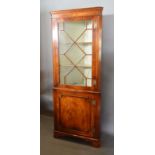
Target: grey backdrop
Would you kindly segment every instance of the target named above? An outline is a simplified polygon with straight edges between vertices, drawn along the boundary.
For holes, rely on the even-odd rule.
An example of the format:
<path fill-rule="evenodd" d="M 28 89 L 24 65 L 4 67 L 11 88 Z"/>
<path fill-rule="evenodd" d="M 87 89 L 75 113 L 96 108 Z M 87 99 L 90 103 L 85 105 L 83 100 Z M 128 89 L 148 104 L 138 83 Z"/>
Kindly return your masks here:
<path fill-rule="evenodd" d="M 54 10 L 69 9 L 87 7 L 91 7 L 100 6 L 104 7 L 103 16 L 103 38 L 102 61 L 102 77 L 103 81 L 102 88 L 102 113 L 101 111 L 102 118 L 101 122 L 102 126 L 102 131 L 113 135 L 114 133 L 114 58 L 113 60 L 114 54 L 114 17 L 113 12 L 114 14 L 113 5 L 113 0 L 60 0 L 62 1 L 54 0 L 41 0 L 40 3 L 40 20 L 40 26 L 41 33 L 40 31 L 41 37 L 40 36 L 41 62 L 40 66 L 41 70 L 41 110 L 43 109 L 48 111 L 52 111 L 53 107 L 51 92 L 52 92 L 51 87 L 52 89 L 52 54 L 51 41 L 52 37 L 51 26 L 51 18 L 49 12 L 49 11 Z"/>

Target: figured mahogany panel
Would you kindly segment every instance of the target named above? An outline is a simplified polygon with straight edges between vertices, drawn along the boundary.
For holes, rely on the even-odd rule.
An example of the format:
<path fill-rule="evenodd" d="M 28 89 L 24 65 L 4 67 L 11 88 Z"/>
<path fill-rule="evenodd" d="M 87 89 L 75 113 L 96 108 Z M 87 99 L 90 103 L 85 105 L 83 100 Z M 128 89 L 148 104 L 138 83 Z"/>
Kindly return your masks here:
<path fill-rule="evenodd" d="M 100 126 L 99 128 L 100 112 L 100 93 L 92 92 L 81 92 L 73 90 L 72 91 L 60 88 L 58 89 L 54 89 L 54 107 L 55 130 L 57 131 L 61 131 L 73 134 L 87 136 L 97 138 L 99 138 L 99 134 Z"/>
<path fill-rule="evenodd" d="M 86 132 L 90 131 L 91 117 L 91 105 L 88 98 L 76 96 L 63 96 L 63 95 L 59 98 L 60 100 L 60 119 L 60 123 L 61 127 L 66 128 L 73 130 L 76 130 Z"/>

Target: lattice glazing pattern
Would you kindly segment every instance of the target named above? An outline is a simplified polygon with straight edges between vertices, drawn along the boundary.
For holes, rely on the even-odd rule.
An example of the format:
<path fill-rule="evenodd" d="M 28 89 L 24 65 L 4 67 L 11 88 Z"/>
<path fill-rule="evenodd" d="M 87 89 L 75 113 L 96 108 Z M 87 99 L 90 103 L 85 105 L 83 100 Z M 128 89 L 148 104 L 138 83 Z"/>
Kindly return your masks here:
<path fill-rule="evenodd" d="M 82 20 L 84 21 L 68 22 L 63 22 L 59 23 L 59 51 L 60 71 L 60 84 L 72 85 L 87 86 L 92 86 L 92 32 L 93 24 L 91 20 L 87 21 Z"/>

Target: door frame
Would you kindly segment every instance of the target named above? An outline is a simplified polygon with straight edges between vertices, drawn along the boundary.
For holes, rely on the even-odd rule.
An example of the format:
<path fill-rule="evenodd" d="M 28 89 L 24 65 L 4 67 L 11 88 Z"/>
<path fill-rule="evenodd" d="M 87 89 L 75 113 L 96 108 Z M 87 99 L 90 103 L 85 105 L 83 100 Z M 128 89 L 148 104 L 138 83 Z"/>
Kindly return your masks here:
<path fill-rule="evenodd" d="M 54 18 L 52 20 L 52 28 L 53 32 L 52 36 L 53 36 L 52 42 L 53 54 L 53 82 L 54 80 L 53 86 L 59 88 L 65 88 L 79 90 L 86 90 L 99 91 L 100 89 L 100 74 L 101 56 L 101 20 L 102 20 L 101 16 L 79 16 L 81 17 L 68 18 L 70 17 Z M 60 75 L 59 70 L 60 72 L 59 63 L 59 55 L 58 36 L 58 24 L 59 22 L 72 21 L 78 21 L 81 20 L 92 20 L 93 22 L 93 26 L 92 30 L 93 34 L 92 47 L 92 85 L 91 87 L 85 86 L 78 86 L 72 85 L 60 84 Z"/>

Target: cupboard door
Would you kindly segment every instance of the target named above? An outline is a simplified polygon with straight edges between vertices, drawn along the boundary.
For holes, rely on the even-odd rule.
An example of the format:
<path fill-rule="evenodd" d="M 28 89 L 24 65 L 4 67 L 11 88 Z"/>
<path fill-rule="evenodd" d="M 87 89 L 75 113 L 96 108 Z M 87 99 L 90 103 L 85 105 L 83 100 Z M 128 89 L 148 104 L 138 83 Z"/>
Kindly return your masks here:
<path fill-rule="evenodd" d="M 58 130 L 67 132 L 80 135 L 89 136 L 93 136 L 94 132 L 95 125 L 94 121 L 96 105 L 96 100 L 91 99 L 86 96 L 81 96 L 78 94 L 62 94 L 57 96 L 58 101 L 56 106 L 58 111 L 57 114 L 57 120 L 58 122 L 57 126 Z"/>
<path fill-rule="evenodd" d="M 70 20 L 60 21 L 57 23 L 58 33 L 58 47 L 59 67 L 59 84 L 62 85 L 76 86 L 87 87 L 92 87 L 93 75 L 94 73 L 95 75 L 95 70 L 93 74 L 93 72 L 95 65 L 95 61 L 93 61 L 93 53 L 94 55 L 93 48 L 93 37 L 94 33 L 93 26 L 93 20 L 91 19 L 81 20 L 77 20 L 73 19 L 75 20 Z"/>

